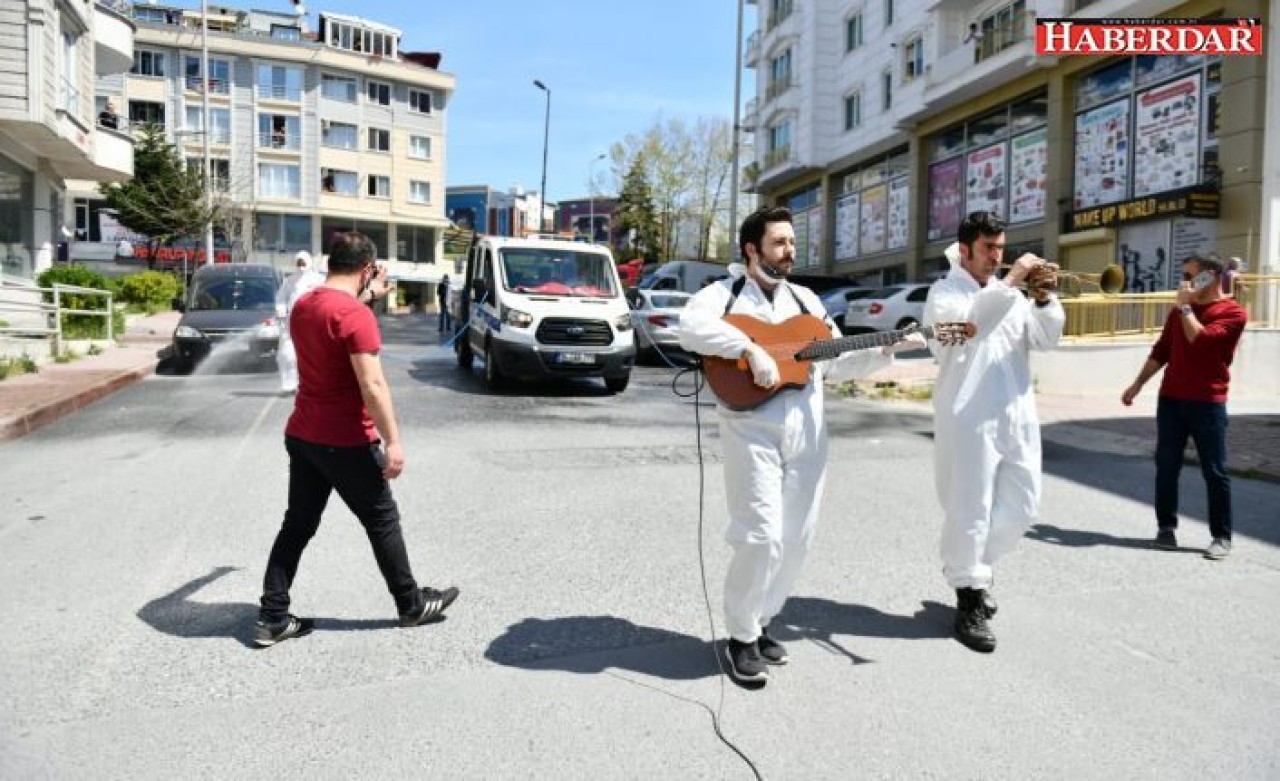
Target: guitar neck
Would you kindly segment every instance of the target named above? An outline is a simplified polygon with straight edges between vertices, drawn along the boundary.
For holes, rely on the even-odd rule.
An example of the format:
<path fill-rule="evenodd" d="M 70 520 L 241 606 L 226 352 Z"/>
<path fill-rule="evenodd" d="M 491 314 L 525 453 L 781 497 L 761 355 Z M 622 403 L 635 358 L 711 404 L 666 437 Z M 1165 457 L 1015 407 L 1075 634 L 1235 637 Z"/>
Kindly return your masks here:
<path fill-rule="evenodd" d="M 833 359 L 845 352 L 892 345 L 901 340 L 908 332 L 904 330 L 893 330 L 845 337 L 836 339 L 815 342 L 796 353 L 796 358 L 806 360 L 822 360 Z M 934 333 L 931 325 L 913 330 L 928 339 L 933 338 Z"/>

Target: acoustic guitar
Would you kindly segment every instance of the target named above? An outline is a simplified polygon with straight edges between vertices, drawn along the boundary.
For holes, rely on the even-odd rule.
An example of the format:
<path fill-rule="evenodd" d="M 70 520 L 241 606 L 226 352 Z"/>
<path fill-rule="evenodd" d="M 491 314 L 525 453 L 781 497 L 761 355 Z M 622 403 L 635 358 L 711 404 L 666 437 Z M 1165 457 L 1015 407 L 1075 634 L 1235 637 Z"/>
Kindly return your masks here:
<path fill-rule="evenodd" d="M 702 356 L 702 363 L 707 382 L 724 405 L 730 409 L 744 411 L 756 408 L 785 388 L 804 388 L 810 381 L 810 364 L 815 360 L 832 359 L 848 351 L 893 345 L 914 331 L 948 346 L 961 344 L 972 336 L 973 325 L 963 322 L 941 323 L 926 327 L 914 326 L 905 329 L 834 338 L 828 325 L 814 315 L 800 314 L 778 324 L 769 323 L 749 315 L 729 314 L 723 320 L 739 329 L 765 350 L 777 363 L 781 379 L 777 385 L 767 389 L 756 385 L 747 358 L 728 359 L 712 356 Z"/>

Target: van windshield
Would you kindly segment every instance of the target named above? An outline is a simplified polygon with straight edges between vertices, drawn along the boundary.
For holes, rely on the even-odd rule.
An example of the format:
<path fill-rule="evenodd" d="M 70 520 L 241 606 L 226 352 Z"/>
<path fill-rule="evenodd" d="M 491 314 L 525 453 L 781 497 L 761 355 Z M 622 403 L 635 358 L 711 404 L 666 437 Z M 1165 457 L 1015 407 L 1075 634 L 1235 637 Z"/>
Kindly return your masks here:
<path fill-rule="evenodd" d="M 275 287 L 270 279 L 265 277 L 249 278 L 224 277 L 199 281 L 193 295 L 191 310 L 273 311 L 275 307 Z"/>
<path fill-rule="evenodd" d="M 599 297 L 612 298 L 618 295 L 615 270 L 610 257 L 600 253 L 538 248 L 506 248 L 499 251 L 503 288 L 514 292 L 544 295 L 576 297 Z"/>

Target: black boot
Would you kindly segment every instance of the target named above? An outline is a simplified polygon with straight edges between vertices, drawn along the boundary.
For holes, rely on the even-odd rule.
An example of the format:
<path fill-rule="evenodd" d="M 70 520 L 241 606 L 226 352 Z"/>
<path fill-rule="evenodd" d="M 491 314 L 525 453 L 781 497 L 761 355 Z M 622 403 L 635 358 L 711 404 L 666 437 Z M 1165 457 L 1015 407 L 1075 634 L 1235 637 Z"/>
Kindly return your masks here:
<path fill-rule="evenodd" d="M 975 651 L 987 653 L 995 650 L 996 639 L 989 626 L 987 611 L 984 605 L 984 591 L 980 589 L 957 588 L 957 605 L 954 628 L 956 637 L 963 645 Z"/>

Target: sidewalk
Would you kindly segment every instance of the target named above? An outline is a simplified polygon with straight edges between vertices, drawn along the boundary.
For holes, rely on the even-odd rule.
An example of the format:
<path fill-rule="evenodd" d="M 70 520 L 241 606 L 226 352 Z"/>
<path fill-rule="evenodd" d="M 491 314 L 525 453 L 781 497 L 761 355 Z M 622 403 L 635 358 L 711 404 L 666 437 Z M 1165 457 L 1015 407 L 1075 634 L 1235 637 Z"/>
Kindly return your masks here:
<path fill-rule="evenodd" d="M 119 346 L 108 348 L 100 355 L 84 356 L 64 364 L 50 361 L 41 365 L 38 372 L 0 380 L 0 442 L 17 438 L 70 414 L 100 398 L 153 373 L 159 361 L 157 353 L 171 341 L 171 336 L 180 316 L 178 312 L 166 312 L 151 316 L 130 316 L 124 337 Z"/>
<path fill-rule="evenodd" d="M 1121 387 L 1110 397 L 1037 394 L 1037 406 L 1044 440 L 1079 449 L 1135 457 L 1153 457 L 1156 438 L 1155 411 L 1159 378 L 1154 378 L 1131 407 L 1124 407 L 1119 399 Z M 1230 421 L 1227 435 L 1229 471 L 1238 476 L 1280 482 L 1280 399 L 1255 399 L 1229 400 Z M 877 385 L 892 383 L 903 388 L 932 388 L 938 370 L 931 358 L 897 360 L 896 364 L 856 384 L 873 398 Z M 929 401 L 895 401 L 885 403 L 908 404 L 931 410 Z M 1196 463 L 1194 446 L 1188 443 L 1187 463 Z"/>
<path fill-rule="evenodd" d="M 158 363 L 157 352 L 168 344 L 180 315 L 173 311 L 152 316 L 130 318 L 121 347 L 108 348 L 102 355 L 82 357 L 67 364 L 46 363 L 37 374 L 0 380 L 0 442 L 17 438 L 72 413 L 114 391 L 153 373 Z M 1114 398 L 1040 394 L 1037 399 L 1044 440 L 1080 449 L 1137 457 L 1152 457 L 1155 443 L 1155 388 L 1154 384 L 1129 408 L 1119 404 L 1119 388 Z M 1230 401 L 1231 420 L 1228 435 L 1229 461 L 1233 474 L 1280 482 L 1280 400 L 1252 400 Z M 874 390 L 876 383 L 891 383 L 906 387 L 931 387 L 936 376 L 936 366 L 930 358 L 900 359 L 895 365 L 857 384 L 864 390 Z M 929 411 L 928 401 L 894 401 L 885 403 L 912 405 Z M 1194 449 L 1189 445 L 1188 460 L 1194 463 Z"/>

